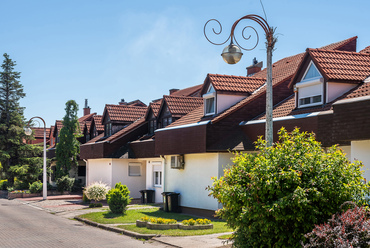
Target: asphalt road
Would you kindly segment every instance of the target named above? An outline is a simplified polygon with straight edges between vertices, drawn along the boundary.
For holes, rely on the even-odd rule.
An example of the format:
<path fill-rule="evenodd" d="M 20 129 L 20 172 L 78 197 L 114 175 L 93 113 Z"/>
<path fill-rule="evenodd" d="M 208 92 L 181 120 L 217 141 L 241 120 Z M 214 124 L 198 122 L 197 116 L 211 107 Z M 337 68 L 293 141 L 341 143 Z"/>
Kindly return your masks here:
<path fill-rule="evenodd" d="M 62 217 L 54 215 L 26 205 L 18 201 L 9 200 L 0 198 L 0 248 L 13 248 L 17 247 L 24 248 L 34 248 L 53 247 L 57 248 L 72 247 L 86 247 L 90 248 L 99 247 L 141 247 L 150 248 L 169 247 L 160 243 L 151 241 L 147 242 L 136 240 L 126 236 L 85 225 L 77 221 L 70 220 Z"/>

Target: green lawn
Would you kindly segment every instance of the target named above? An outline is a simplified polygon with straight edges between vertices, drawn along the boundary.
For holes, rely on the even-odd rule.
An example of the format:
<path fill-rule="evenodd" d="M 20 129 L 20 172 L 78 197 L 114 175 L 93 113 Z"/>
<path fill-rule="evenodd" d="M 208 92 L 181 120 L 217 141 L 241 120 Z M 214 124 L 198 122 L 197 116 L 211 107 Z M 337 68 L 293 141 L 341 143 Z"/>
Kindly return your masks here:
<path fill-rule="evenodd" d="M 79 217 L 103 224 L 121 224 L 136 223 L 136 219 L 137 220 L 145 216 L 157 218 L 175 219 L 179 222 L 186 219 L 195 218 L 194 216 L 180 214 L 178 213 L 165 212 L 158 209 L 160 208 L 144 208 L 142 209 L 133 209 L 127 210 L 124 215 L 120 214 L 114 214 L 109 211 L 88 213 L 80 216 Z M 215 228 L 206 230 L 182 230 L 178 229 L 168 230 L 152 230 L 145 228 L 139 228 L 134 225 L 123 225 L 117 227 L 121 228 L 144 234 L 159 234 L 173 236 L 182 236 L 201 235 L 217 233 L 232 232 L 232 229 L 225 226 L 226 222 L 220 220 L 216 221 L 211 221 Z"/>

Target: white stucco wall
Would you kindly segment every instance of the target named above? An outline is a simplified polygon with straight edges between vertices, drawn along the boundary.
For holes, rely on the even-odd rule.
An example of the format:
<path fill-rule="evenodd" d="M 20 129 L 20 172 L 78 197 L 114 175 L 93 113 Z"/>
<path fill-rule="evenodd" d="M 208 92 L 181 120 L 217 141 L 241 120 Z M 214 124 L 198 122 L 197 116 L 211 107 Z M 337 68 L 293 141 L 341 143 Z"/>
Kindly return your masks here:
<path fill-rule="evenodd" d="M 128 187 L 130 191 L 130 196 L 134 198 L 140 198 L 141 195 L 139 191 L 145 189 L 146 171 L 145 161 L 132 160 L 126 159 L 92 159 L 87 161 L 87 184 L 90 184 L 94 182 L 101 181 L 105 183 L 110 187 L 114 187 L 116 183 L 120 182 Z M 129 176 L 129 162 L 141 163 L 141 176 Z"/>
<path fill-rule="evenodd" d="M 364 170 L 364 177 L 368 182 L 370 179 L 370 140 L 366 140 L 362 141 L 352 141 L 351 144 L 351 161 L 358 160 L 363 162 L 364 167 L 361 169 Z"/>
<path fill-rule="evenodd" d="M 245 96 L 235 95 L 217 94 L 217 113 L 219 113 L 223 111 L 241 100 L 245 98 Z"/>
<path fill-rule="evenodd" d="M 92 184 L 92 183 L 101 181 L 102 182 L 106 183 L 107 185 L 111 186 L 112 182 L 112 159 L 89 159 L 88 161 L 87 159 L 86 170 L 86 185 Z"/>
<path fill-rule="evenodd" d="M 218 177 L 223 175 L 223 165 L 231 164 L 230 161 L 231 154 L 205 153 L 207 154 L 189 154 L 185 155 L 185 164 L 184 169 L 171 169 L 169 164 L 170 160 L 170 156 L 166 156 L 165 175 L 165 191 L 180 193 L 180 205 L 186 207 L 197 208 L 211 210 L 217 210 L 219 206 L 217 200 L 210 196 L 208 196 L 209 192 L 206 188 L 207 186 L 212 185 L 211 177 Z"/>
<path fill-rule="evenodd" d="M 357 86 L 357 84 L 336 83 L 330 82 L 328 83 L 327 84 L 327 102 L 331 102 L 333 100 L 344 94 L 344 93 Z"/>

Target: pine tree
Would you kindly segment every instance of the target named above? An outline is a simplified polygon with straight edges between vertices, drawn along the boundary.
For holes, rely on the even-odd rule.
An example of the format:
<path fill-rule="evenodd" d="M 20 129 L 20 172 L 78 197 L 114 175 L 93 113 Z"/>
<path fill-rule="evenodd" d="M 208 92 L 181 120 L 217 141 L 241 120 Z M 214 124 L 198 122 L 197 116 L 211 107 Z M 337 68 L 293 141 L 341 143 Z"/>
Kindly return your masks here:
<path fill-rule="evenodd" d="M 24 108 L 19 105 L 19 100 L 25 96 L 22 85 L 19 80 L 20 78 L 20 72 L 14 71 L 15 62 L 10 59 L 8 54 L 5 53 L 1 71 L 0 74 L 0 162 L 2 166 L 2 171 L 11 186 L 12 185 L 15 177 L 28 186 L 28 183 L 36 180 L 42 172 L 42 158 L 36 157 L 41 155 L 42 148 L 31 145 L 27 145 L 24 141 L 30 138 L 24 134 L 24 127 L 25 125 L 23 113 Z"/>
<path fill-rule="evenodd" d="M 80 135 L 80 128 L 77 115 L 78 109 L 78 104 L 73 100 L 69 100 L 66 104 L 66 114 L 63 119 L 63 126 L 60 132 L 59 137 L 59 141 L 56 147 L 56 158 L 57 162 L 56 167 L 56 178 L 60 178 L 68 174 L 72 167 L 78 166 L 78 161 L 77 157 L 80 151 L 79 148 L 79 142 L 77 139 Z"/>

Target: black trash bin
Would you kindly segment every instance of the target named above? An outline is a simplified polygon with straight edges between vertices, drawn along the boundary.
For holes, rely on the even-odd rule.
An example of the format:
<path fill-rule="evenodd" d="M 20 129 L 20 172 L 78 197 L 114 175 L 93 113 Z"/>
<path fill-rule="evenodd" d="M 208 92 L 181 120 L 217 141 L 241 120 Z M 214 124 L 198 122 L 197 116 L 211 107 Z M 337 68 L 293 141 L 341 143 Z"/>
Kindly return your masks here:
<path fill-rule="evenodd" d="M 142 190 L 140 191 L 141 195 L 141 203 L 144 204 L 150 203 L 154 203 L 154 192 L 156 191 L 152 190 Z"/>
<path fill-rule="evenodd" d="M 168 206 L 168 200 L 167 198 L 168 194 L 172 193 L 174 192 L 162 192 L 161 194 L 163 197 L 163 209 L 166 213 L 167 212 L 169 211 Z"/>
<path fill-rule="evenodd" d="M 180 212 L 179 201 L 179 197 L 180 193 L 179 193 L 172 192 L 167 195 L 168 205 L 168 211 L 170 212 L 174 212 L 178 213 Z"/>

